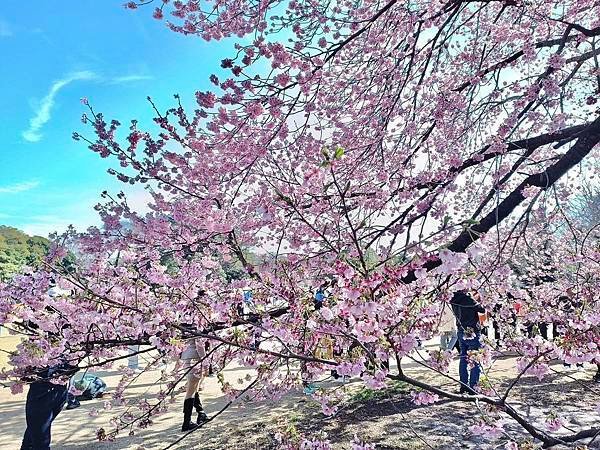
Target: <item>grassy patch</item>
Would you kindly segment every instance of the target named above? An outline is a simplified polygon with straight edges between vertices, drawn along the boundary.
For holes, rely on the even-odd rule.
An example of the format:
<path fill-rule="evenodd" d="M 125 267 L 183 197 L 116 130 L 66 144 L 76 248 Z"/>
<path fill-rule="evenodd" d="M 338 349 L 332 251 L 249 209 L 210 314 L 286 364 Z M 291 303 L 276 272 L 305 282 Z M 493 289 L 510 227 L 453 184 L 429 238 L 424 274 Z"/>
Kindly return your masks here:
<path fill-rule="evenodd" d="M 410 387 L 407 383 L 400 381 L 393 381 L 386 389 L 374 390 L 364 387 L 361 388 L 349 398 L 350 403 L 358 403 L 381 400 L 393 396 L 401 395 L 410 392 Z"/>

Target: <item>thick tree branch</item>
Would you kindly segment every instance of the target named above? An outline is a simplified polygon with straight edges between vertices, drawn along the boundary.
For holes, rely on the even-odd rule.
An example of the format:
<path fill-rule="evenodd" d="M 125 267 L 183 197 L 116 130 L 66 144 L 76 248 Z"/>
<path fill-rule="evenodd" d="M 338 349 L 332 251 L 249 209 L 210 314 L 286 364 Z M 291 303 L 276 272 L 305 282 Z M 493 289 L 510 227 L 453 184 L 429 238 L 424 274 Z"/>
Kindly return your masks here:
<path fill-rule="evenodd" d="M 495 208 L 491 211 L 477 224 L 466 229 L 447 246 L 448 250 L 458 253 L 464 252 L 471 244 L 475 242 L 483 235 L 499 224 L 511 214 L 525 199 L 522 191 L 528 187 L 538 187 L 545 189 L 550 187 L 570 169 L 582 161 L 600 141 L 600 117 L 578 132 L 579 136 L 576 143 L 555 163 L 542 172 L 530 175 L 526 178 Z M 427 270 L 432 270 L 441 264 L 441 260 L 433 260 L 426 263 L 423 267 Z M 405 284 L 417 280 L 412 270 L 402 280 Z"/>

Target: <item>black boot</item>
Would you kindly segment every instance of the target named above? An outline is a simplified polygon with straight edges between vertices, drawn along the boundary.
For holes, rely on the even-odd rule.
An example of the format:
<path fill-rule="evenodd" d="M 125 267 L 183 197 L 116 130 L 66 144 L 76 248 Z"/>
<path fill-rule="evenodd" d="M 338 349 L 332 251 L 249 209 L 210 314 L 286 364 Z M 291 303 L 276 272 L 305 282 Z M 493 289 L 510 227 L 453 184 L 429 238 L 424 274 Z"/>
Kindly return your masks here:
<path fill-rule="evenodd" d="M 199 426 L 196 424 L 191 422 L 192 411 L 194 406 L 194 398 L 190 398 L 186 399 L 185 398 L 183 411 L 184 415 L 184 419 L 182 427 L 182 431 L 184 432 L 193 430 Z"/>
<path fill-rule="evenodd" d="M 467 386 L 465 386 L 461 384 L 460 389 L 458 393 L 461 395 L 465 395 L 463 394 L 470 395 L 476 395 L 477 393 L 475 390 Z"/>
<path fill-rule="evenodd" d="M 200 424 L 209 420 L 208 416 L 206 414 L 203 409 L 198 393 L 196 393 L 194 399 L 194 403 L 193 403 L 197 413 L 198 413 L 197 420 L 197 424 Z"/>

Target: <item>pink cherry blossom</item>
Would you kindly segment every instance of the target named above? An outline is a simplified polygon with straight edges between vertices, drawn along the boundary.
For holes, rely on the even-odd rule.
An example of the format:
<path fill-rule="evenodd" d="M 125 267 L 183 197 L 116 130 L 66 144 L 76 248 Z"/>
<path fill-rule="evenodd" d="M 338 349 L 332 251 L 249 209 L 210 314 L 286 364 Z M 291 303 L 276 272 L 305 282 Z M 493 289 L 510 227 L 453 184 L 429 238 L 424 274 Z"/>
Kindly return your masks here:
<path fill-rule="evenodd" d="M 427 405 L 432 404 L 438 401 L 439 399 L 438 395 L 425 391 L 414 392 L 414 390 L 411 394 L 412 400 L 415 405 Z"/>
<path fill-rule="evenodd" d="M 54 236 L 52 248 L 42 266 L 0 282 L 0 323 L 27 335 L 0 376 L 6 384 L 28 377 L 34 367 L 48 367 L 65 358 L 81 366 L 92 364 L 122 375 L 109 402 L 128 410 L 114 420 L 103 439 L 128 431 L 127 423 L 152 427 L 154 413 L 163 413 L 182 388 L 183 372 L 148 362 L 147 373 L 161 372 L 157 398 L 134 399 L 129 395 L 134 375 L 121 367 L 132 342 L 150 348 L 166 361 L 176 359 L 192 341 L 200 350 L 208 342 L 211 362 L 219 374 L 226 366 L 246 367 L 254 380 L 223 380 L 220 385 L 224 397 L 279 401 L 302 384 L 330 378 L 332 368 L 342 375 L 360 377 L 364 387 L 383 390 L 391 380 L 422 388 L 423 383 L 440 397 L 456 397 L 438 381 L 440 371 L 455 377 L 453 356 L 418 344 L 440 338 L 444 313 L 457 291 L 469 292 L 502 330 L 499 341 L 469 353 L 469 364 L 489 367 L 506 351 L 520 356 L 507 359 L 509 377 L 482 379 L 474 431 L 495 439 L 503 434 L 503 419 L 553 446 L 545 426 L 507 406 L 530 374 L 541 380 L 556 359 L 569 363 L 598 361 L 600 253 L 594 226 L 581 217 L 592 210 L 587 204 L 576 213 L 587 183 L 596 183 L 600 123 L 594 41 L 597 38 L 600 4 L 590 1 L 336 3 L 223 0 L 212 5 L 191 1 L 129 2 L 126 7 L 167 20 L 165 29 L 208 42 L 227 40 L 232 50 L 220 61 L 202 61 L 214 67 L 209 90 L 161 106 L 150 98 L 153 119 L 122 124 L 94 109 L 85 99 L 86 119 L 72 136 L 110 164 L 109 174 L 127 186 L 148 187 L 145 212 L 135 210 L 136 201 L 125 193 L 105 192 L 96 208 L 99 225 Z M 296 436 L 293 440 L 281 429 L 281 445 L 288 449 L 332 447 L 325 436 Z M 336 387 L 321 389 L 323 412 L 333 413 L 343 399 L 335 398 Z M 551 416 L 547 425 L 576 439 L 586 427 L 561 429 L 562 422 Z M 326 286 L 327 298 L 319 310 L 314 299 L 315 287 Z M 436 401 L 426 388 L 414 396 L 425 407 Z M 552 340 L 542 337 L 542 324 L 553 323 L 557 332 Z M 54 283 L 68 290 L 68 295 L 48 295 Z M 567 421 L 568 410 L 557 404 L 554 412 Z M 241 292 L 252 291 L 252 304 L 244 304 Z"/>

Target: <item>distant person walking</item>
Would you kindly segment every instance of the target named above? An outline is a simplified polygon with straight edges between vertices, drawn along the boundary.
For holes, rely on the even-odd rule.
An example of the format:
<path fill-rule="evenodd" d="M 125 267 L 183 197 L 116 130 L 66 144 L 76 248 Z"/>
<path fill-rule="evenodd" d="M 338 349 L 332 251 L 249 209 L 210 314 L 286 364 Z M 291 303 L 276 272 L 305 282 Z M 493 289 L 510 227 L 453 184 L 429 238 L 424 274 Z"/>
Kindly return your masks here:
<path fill-rule="evenodd" d="M 444 304 L 439 326 L 438 331 L 440 334 L 440 348 L 443 350 L 447 350 L 452 351 L 455 347 L 460 353 L 460 348 L 458 345 L 458 339 L 456 323 L 456 319 L 453 313 L 451 306 L 447 304 Z"/>
<path fill-rule="evenodd" d="M 477 351 L 481 348 L 481 333 L 479 315 L 485 313 L 485 309 L 464 291 L 457 291 L 451 300 L 452 310 L 456 318 L 457 334 L 460 347 L 459 377 L 460 379 L 460 393 L 475 394 L 474 388 L 478 385 L 481 369 L 480 364 L 475 361 L 471 361 L 471 367 L 469 370 L 469 361 L 470 353 Z"/>

